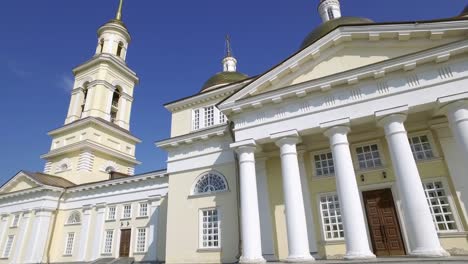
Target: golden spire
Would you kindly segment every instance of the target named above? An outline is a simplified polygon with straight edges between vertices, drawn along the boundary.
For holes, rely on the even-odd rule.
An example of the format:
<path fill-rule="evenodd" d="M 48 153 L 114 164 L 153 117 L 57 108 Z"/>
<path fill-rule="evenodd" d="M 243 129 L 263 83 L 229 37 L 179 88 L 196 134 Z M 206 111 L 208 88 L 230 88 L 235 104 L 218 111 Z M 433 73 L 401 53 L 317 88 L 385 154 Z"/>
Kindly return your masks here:
<path fill-rule="evenodd" d="M 120 0 L 119 6 L 117 12 L 116 17 L 115 19 L 119 21 L 122 21 L 122 14 L 123 4 L 123 0 Z"/>

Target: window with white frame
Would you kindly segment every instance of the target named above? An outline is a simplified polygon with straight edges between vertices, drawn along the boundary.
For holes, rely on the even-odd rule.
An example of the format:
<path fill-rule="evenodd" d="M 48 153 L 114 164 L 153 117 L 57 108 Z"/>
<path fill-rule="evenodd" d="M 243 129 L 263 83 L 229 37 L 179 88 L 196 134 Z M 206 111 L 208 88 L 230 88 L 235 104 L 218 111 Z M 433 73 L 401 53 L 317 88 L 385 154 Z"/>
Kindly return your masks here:
<path fill-rule="evenodd" d="M 382 162 L 381 157 L 379 152 L 379 148 L 377 144 L 369 144 L 371 145 L 366 145 L 357 147 L 356 150 L 357 157 L 359 164 L 360 169 L 367 169 L 380 167 L 382 166 Z"/>
<path fill-rule="evenodd" d="M 73 251 L 74 241 L 75 237 L 75 233 L 73 232 L 71 232 L 67 234 L 65 249 L 64 254 L 66 256 L 71 256 Z"/>
<path fill-rule="evenodd" d="M 15 236 L 13 235 L 9 235 L 6 242 L 2 257 L 4 258 L 8 258 L 10 255 Z"/>
<path fill-rule="evenodd" d="M 212 172 L 208 172 L 199 177 L 192 193 L 196 195 L 197 194 L 211 193 L 225 191 L 227 190 L 227 183 L 223 175 L 221 175 L 218 173 Z"/>
<path fill-rule="evenodd" d="M 20 214 L 15 214 L 11 224 L 11 227 L 18 227 L 19 222 L 20 218 Z"/>
<path fill-rule="evenodd" d="M 200 247 L 204 249 L 219 248 L 221 239 L 220 238 L 220 224 L 219 211 L 216 209 L 209 209 L 205 210 L 200 210 Z"/>
<path fill-rule="evenodd" d="M 344 238 L 344 232 L 342 220 L 339 200 L 337 195 L 324 195 L 320 197 L 321 218 L 322 216 L 323 229 L 325 240 L 335 240 Z"/>
<path fill-rule="evenodd" d="M 416 161 L 423 160 L 428 160 L 434 158 L 434 154 L 429 139 L 427 135 L 422 135 L 420 136 L 410 136 L 409 139 L 413 155 Z"/>
<path fill-rule="evenodd" d="M 110 206 L 112 207 L 108 207 L 107 218 L 107 220 L 112 221 L 116 219 L 116 206 Z"/>
<path fill-rule="evenodd" d="M 434 223 L 436 227 L 437 231 L 456 231 L 457 229 L 455 220 L 452 209 L 449 202 L 448 196 L 441 181 L 433 181 L 431 182 L 427 182 L 423 184 L 426 196 L 433 219 Z"/>
<path fill-rule="evenodd" d="M 123 219 L 127 219 L 131 218 L 132 214 L 132 208 L 131 204 L 126 204 L 125 206 L 124 204 L 122 217 Z"/>
<path fill-rule="evenodd" d="M 72 225 L 81 223 L 81 214 L 79 212 L 75 211 L 76 212 L 72 212 L 69 217 L 67 221 L 68 226 L 69 225 Z"/>
<path fill-rule="evenodd" d="M 146 250 L 146 228 L 138 228 L 137 231 L 137 239 L 136 248 L 136 252 L 145 252 Z"/>
<path fill-rule="evenodd" d="M 335 173 L 333 157 L 331 152 L 325 152 L 327 153 L 322 153 L 314 155 L 314 162 L 315 166 L 316 176 L 332 175 Z"/>
<path fill-rule="evenodd" d="M 144 217 L 148 216 L 148 203 L 140 203 L 139 206 L 139 217 Z"/>
<path fill-rule="evenodd" d="M 104 254 L 111 254 L 112 252 L 113 240 L 114 234 L 114 230 L 106 230 L 105 233 L 105 237 L 103 251 Z"/>
<path fill-rule="evenodd" d="M 224 124 L 228 122 L 227 117 L 214 106 L 206 106 L 208 107 L 197 108 L 199 109 L 194 109 L 192 112 L 192 128 L 193 130 L 197 130 L 221 124 Z"/>

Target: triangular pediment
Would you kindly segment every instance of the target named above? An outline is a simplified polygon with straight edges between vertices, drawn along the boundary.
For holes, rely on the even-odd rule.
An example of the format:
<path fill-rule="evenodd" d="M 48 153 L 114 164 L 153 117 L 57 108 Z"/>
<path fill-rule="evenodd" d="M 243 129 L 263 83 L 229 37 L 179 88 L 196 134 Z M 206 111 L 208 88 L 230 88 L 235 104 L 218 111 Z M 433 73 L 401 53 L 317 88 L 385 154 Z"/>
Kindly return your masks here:
<path fill-rule="evenodd" d="M 44 185 L 36 181 L 27 175 L 26 173 L 20 172 L 0 188 L 0 194 L 5 194 L 23 191 L 30 189 L 38 188 L 43 186 Z"/>
<path fill-rule="evenodd" d="M 254 81 L 221 103 L 219 108 L 232 107 L 238 101 L 243 99 L 257 96 L 284 88 L 329 76 L 357 69 L 419 52 L 446 45 L 466 38 L 465 33 L 468 28 L 468 20 L 432 22 L 425 24 L 407 24 L 383 25 L 347 26 L 336 29 L 321 39 L 295 54 L 259 77 Z"/>

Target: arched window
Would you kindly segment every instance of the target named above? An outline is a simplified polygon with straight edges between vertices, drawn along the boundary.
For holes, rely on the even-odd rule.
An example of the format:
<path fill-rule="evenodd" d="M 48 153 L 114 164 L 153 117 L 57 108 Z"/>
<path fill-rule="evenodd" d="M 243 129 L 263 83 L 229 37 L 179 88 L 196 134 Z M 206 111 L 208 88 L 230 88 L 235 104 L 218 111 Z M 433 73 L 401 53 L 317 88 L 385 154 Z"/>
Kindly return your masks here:
<path fill-rule="evenodd" d="M 114 168 L 115 167 L 109 166 L 104 170 L 108 173 L 114 172 L 117 170 Z"/>
<path fill-rule="evenodd" d="M 333 10 L 331 7 L 327 9 L 327 13 L 329 18 L 329 20 L 331 20 L 335 18 L 334 15 Z"/>
<path fill-rule="evenodd" d="M 102 38 L 100 41 L 100 45 L 99 43 L 100 47 L 100 53 L 103 53 L 104 45 L 104 41 Z"/>
<path fill-rule="evenodd" d="M 77 211 L 75 211 L 71 213 L 67 221 L 67 224 L 77 224 L 81 223 L 81 214 Z"/>
<path fill-rule="evenodd" d="M 124 47 L 124 44 L 121 42 L 119 42 L 117 50 L 117 56 L 120 57 L 122 56 L 122 52 Z"/>
<path fill-rule="evenodd" d="M 112 100 L 111 113 L 110 112 L 111 118 L 111 122 L 115 123 L 117 119 L 117 116 L 119 108 L 119 103 L 121 95 L 121 91 L 120 87 L 117 86 L 113 94 Z"/>
<path fill-rule="evenodd" d="M 83 117 L 83 114 L 85 110 L 85 107 L 88 95 L 88 87 L 89 83 L 87 82 L 83 84 L 83 98 L 81 106 L 81 117 Z"/>
<path fill-rule="evenodd" d="M 227 183 L 224 176 L 218 173 L 214 172 L 209 172 L 200 176 L 197 181 L 196 185 L 195 185 L 193 190 L 193 194 L 197 194 L 210 193 L 225 191 L 228 189 Z"/>

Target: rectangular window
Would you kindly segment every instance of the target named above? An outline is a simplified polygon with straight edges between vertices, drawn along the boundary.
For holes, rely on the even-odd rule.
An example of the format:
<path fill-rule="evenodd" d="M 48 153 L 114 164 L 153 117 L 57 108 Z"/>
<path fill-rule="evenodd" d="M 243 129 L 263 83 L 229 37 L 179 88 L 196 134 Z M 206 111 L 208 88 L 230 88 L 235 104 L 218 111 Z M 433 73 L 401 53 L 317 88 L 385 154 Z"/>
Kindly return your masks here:
<path fill-rule="evenodd" d="M 140 217 L 144 217 L 148 216 L 148 204 L 146 203 L 140 203 L 139 208 L 139 215 Z"/>
<path fill-rule="evenodd" d="M 7 239 L 3 253 L 3 258 L 7 258 L 11 255 L 10 254 L 12 247 L 14 239 L 14 235 L 9 235 Z"/>
<path fill-rule="evenodd" d="M 219 115 L 219 123 L 222 124 L 226 123 L 227 121 L 226 114 L 225 116 L 222 112 L 218 111 Z"/>
<path fill-rule="evenodd" d="M 426 196 L 429 206 L 437 231 L 453 231 L 457 230 L 456 224 L 448 198 L 443 186 L 442 182 L 438 181 L 433 182 L 428 182 L 423 184 L 425 191 Z"/>
<path fill-rule="evenodd" d="M 342 220 L 341 215 L 339 200 L 337 195 L 325 195 L 320 198 L 321 217 L 322 217 L 324 235 L 326 240 L 335 240 L 344 238 L 344 232 Z"/>
<path fill-rule="evenodd" d="M 114 230 L 106 230 L 105 235 L 104 247 L 103 252 L 105 254 L 111 254 L 112 252 L 113 238 L 114 234 Z"/>
<path fill-rule="evenodd" d="M 146 250 L 146 228 L 138 228 L 137 233 L 137 240 L 136 251 L 139 252 L 145 252 Z"/>
<path fill-rule="evenodd" d="M 315 155 L 314 154 L 314 158 L 316 173 L 317 176 L 329 175 L 334 174 L 335 170 L 334 169 L 334 164 L 333 157 L 331 152 L 327 153 L 326 153 Z"/>
<path fill-rule="evenodd" d="M 200 129 L 200 109 L 196 109 L 195 111 L 194 109 L 193 119 L 194 117 L 193 122 L 193 129 L 196 130 Z"/>
<path fill-rule="evenodd" d="M 356 148 L 357 157 L 359 164 L 360 169 L 366 169 L 380 167 L 382 166 L 382 163 L 377 144 L 370 144 L 372 145 L 361 146 Z"/>
<path fill-rule="evenodd" d="M 127 219 L 131 218 L 132 214 L 132 208 L 131 204 L 126 204 L 128 205 L 124 205 L 123 213 L 122 217 L 123 219 Z"/>
<path fill-rule="evenodd" d="M 108 208 L 107 220 L 110 220 L 111 221 L 116 219 L 116 207 L 114 206 L 112 206 Z"/>
<path fill-rule="evenodd" d="M 428 136 L 424 135 L 420 136 L 417 136 L 409 137 L 409 140 L 413 154 L 414 157 L 416 161 L 421 160 L 428 160 L 434 158 L 433 150 L 429 141 Z"/>
<path fill-rule="evenodd" d="M 218 213 L 219 213 L 217 209 L 210 209 L 201 211 L 201 220 L 200 218 L 201 226 L 201 248 L 209 249 L 212 248 L 220 248 L 220 222 Z"/>
<path fill-rule="evenodd" d="M 75 233 L 71 232 L 72 233 L 68 233 L 67 236 L 65 250 L 64 255 L 67 256 L 72 256 L 74 241 L 75 237 Z"/>
<path fill-rule="evenodd" d="M 20 214 L 16 214 L 16 216 L 15 214 L 12 222 L 11 227 L 18 227 L 19 222 L 20 218 Z"/>
<path fill-rule="evenodd" d="M 214 106 L 204 107 L 204 123 L 205 127 L 209 127 L 214 125 L 214 120 L 215 122 L 214 115 Z"/>

